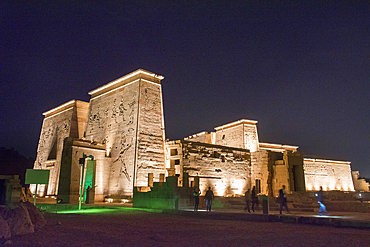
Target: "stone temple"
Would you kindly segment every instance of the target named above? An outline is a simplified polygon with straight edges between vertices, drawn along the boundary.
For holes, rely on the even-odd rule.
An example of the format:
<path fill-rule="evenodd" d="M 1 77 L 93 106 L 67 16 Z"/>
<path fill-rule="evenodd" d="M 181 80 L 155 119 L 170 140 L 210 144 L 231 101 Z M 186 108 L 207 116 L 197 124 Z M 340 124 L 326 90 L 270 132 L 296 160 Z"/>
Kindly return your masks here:
<path fill-rule="evenodd" d="M 355 191 L 350 162 L 321 159 L 306 157 L 295 146 L 260 142 L 257 129 L 257 121 L 244 119 L 216 127 L 212 133 L 203 132 L 192 135 L 182 140 L 166 141 L 163 108 L 161 80 L 165 77 L 140 69 L 89 92 L 91 98 L 89 103 L 76 100 L 72 100 L 44 113 L 44 117 L 34 169 L 50 169 L 49 185 L 38 185 L 38 196 L 57 196 L 65 202 L 74 203 L 78 202 L 82 171 L 85 178 L 84 187 L 90 186 L 93 199 L 97 202 L 109 197 L 122 198 L 131 197 L 134 190 L 149 191 L 154 182 L 164 182 L 168 176 L 177 176 L 178 186 L 199 186 L 203 194 L 210 185 L 217 196 L 238 196 L 244 194 L 246 190 L 255 186 L 259 193 L 277 197 L 277 190 L 285 185 L 288 191 L 306 191 L 319 190 L 320 186 L 325 190 Z M 83 171 L 80 160 L 84 155 L 93 157 L 95 165 L 87 166 Z M 31 186 L 33 193 L 36 186 Z"/>

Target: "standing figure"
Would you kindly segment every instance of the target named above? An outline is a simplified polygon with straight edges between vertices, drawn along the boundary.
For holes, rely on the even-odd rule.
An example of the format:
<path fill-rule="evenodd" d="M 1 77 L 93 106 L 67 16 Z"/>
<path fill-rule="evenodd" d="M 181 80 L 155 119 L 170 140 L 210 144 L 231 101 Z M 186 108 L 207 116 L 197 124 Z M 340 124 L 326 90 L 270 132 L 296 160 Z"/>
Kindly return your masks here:
<path fill-rule="evenodd" d="M 283 184 L 282 189 L 279 190 L 279 194 L 280 210 L 280 214 L 282 214 L 283 207 L 285 207 L 286 211 L 289 213 L 290 213 L 287 205 L 287 194 L 285 188 L 285 184 L 284 186 Z"/>
<path fill-rule="evenodd" d="M 85 203 L 88 204 L 90 203 L 90 192 L 92 188 L 89 186 L 91 185 L 89 185 L 86 190 L 86 199 Z"/>
<path fill-rule="evenodd" d="M 252 209 L 253 212 L 255 212 L 254 205 L 256 205 L 256 210 L 258 206 L 258 198 L 256 194 L 256 190 L 254 185 L 252 191 L 251 195 Z"/>
<path fill-rule="evenodd" d="M 209 187 L 205 195 L 206 207 L 207 211 L 211 212 L 209 211 L 211 211 L 212 201 L 214 197 L 213 190 L 212 192 L 211 187 Z"/>
<path fill-rule="evenodd" d="M 250 208 L 251 198 L 250 189 L 248 189 L 245 194 L 245 199 L 246 205 L 244 209 L 246 211 L 247 209 L 250 214 Z"/>
<path fill-rule="evenodd" d="M 317 192 L 317 199 L 320 206 L 319 210 L 319 214 L 321 217 L 322 213 L 323 212 L 327 213 L 327 212 L 325 204 L 324 206 L 323 190 L 322 186 L 320 186 L 320 191 Z"/>
<path fill-rule="evenodd" d="M 194 199 L 194 211 L 198 211 L 199 199 L 200 192 L 199 189 L 194 189 L 193 195 Z"/>

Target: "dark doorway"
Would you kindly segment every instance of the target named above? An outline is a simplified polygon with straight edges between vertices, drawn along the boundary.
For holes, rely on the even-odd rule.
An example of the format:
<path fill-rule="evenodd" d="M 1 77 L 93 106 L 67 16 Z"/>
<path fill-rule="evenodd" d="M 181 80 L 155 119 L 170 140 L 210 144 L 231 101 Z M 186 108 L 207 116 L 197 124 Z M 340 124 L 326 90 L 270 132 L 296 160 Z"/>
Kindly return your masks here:
<path fill-rule="evenodd" d="M 296 165 L 293 165 L 292 174 L 293 172 L 293 182 L 294 180 L 293 187 L 294 185 L 293 191 L 300 191 L 301 184 L 302 182 L 300 178 L 301 178 L 300 173 L 300 167 Z"/>
<path fill-rule="evenodd" d="M 261 180 L 260 179 L 256 179 L 256 193 L 258 193 L 256 194 L 261 193 Z"/>
<path fill-rule="evenodd" d="M 0 205 L 5 205 L 6 203 L 6 180 L 4 179 L 0 179 Z"/>

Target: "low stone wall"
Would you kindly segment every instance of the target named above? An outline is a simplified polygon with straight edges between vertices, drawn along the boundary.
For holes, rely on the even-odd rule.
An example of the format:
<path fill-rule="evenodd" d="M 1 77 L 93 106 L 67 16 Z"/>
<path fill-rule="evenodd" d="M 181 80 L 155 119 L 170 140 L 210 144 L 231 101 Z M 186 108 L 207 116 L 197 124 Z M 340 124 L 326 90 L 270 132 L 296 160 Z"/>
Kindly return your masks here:
<path fill-rule="evenodd" d="M 358 201 L 351 201 L 347 202 L 343 201 L 336 201 L 338 202 L 332 201 L 334 202 L 329 202 L 325 203 L 326 208 L 330 213 L 330 211 L 337 212 L 353 212 L 370 213 L 370 203 L 362 203 Z"/>

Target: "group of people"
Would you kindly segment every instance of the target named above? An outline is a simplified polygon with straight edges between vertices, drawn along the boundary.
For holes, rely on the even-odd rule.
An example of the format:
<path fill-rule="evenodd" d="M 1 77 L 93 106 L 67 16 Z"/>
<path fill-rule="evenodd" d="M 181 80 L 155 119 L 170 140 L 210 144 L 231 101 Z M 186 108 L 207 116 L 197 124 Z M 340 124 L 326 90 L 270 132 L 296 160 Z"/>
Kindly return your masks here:
<path fill-rule="evenodd" d="M 258 208 L 258 198 L 256 194 L 256 191 L 255 186 L 254 186 L 251 193 L 249 188 L 245 194 L 245 199 L 246 205 L 244 209 L 246 211 L 248 210 L 249 214 L 250 212 L 250 204 L 252 204 L 252 211 L 255 212 L 255 207 L 254 209 L 255 204 Z M 285 185 L 283 185 L 282 189 L 279 190 L 279 196 L 280 210 L 280 214 L 282 214 L 283 207 L 289 214 L 289 210 L 287 204 L 287 194 L 285 189 Z"/>
<path fill-rule="evenodd" d="M 258 198 L 256 193 L 256 189 L 254 185 L 251 193 L 249 188 L 245 194 L 245 199 L 246 205 L 244 209 L 246 211 L 248 210 L 249 214 L 250 212 L 250 203 L 252 207 L 252 211 L 255 212 L 255 204 L 256 206 L 256 210 L 258 206 Z"/>
<path fill-rule="evenodd" d="M 255 186 L 254 185 L 251 192 L 249 188 L 245 194 L 245 199 L 246 205 L 244 210 L 250 212 L 250 205 L 253 212 L 257 209 L 258 205 L 258 199 Z M 287 203 L 287 194 L 285 185 L 283 185 L 279 192 L 278 200 L 280 205 L 279 210 L 281 215 L 284 208 L 290 214 Z M 212 202 L 214 198 L 214 193 L 209 186 L 204 198 L 206 203 L 206 210 L 210 212 L 212 206 Z M 327 213 L 326 208 L 324 204 L 323 193 L 322 187 L 320 187 L 320 191 L 316 194 L 318 202 L 320 206 L 319 215 L 322 215 L 322 213 Z M 194 199 L 194 211 L 198 211 L 200 191 L 199 189 L 194 189 L 193 195 Z"/>
<path fill-rule="evenodd" d="M 285 184 L 284 186 L 283 184 L 282 189 L 279 190 L 279 196 L 280 210 L 280 214 L 282 214 L 283 208 L 289 213 L 290 213 L 287 205 L 287 194 L 285 188 Z M 319 214 L 321 217 L 323 213 L 327 215 L 329 214 L 326 209 L 326 207 L 324 204 L 324 200 L 323 189 L 321 185 L 319 190 L 316 195 L 317 197 L 317 201 L 320 207 L 319 208 Z"/>
<path fill-rule="evenodd" d="M 248 210 L 249 213 L 250 211 L 250 204 L 252 204 L 252 211 L 255 212 L 255 206 L 258 207 L 258 198 L 256 192 L 255 186 L 254 186 L 251 193 L 250 192 L 250 188 L 245 194 L 246 206 L 244 210 Z M 206 203 L 206 210 L 210 212 L 212 207 L 212 202 L 214 198 L 214 194 L 210 187 L 208 187 L 208 189 L 205 194 L 204 199 Z M 197 188 L 193 190 L 194 204 L 194 211 L 198 211 L 199 203 L 200 190 Z"/>
<path fill-rule="evenodd" d="M 206 203 L 206 207 L 207 211 L 211 212 L 212 202 L 214 198 L 214 194 L 210 187 L 209 187 L 206 193 L 204 198 Z M 199 201 L 200 190 L 198 189 L 194 189 L 193 195 L 194 199 L 194 211 L 198 211 Z"/>

